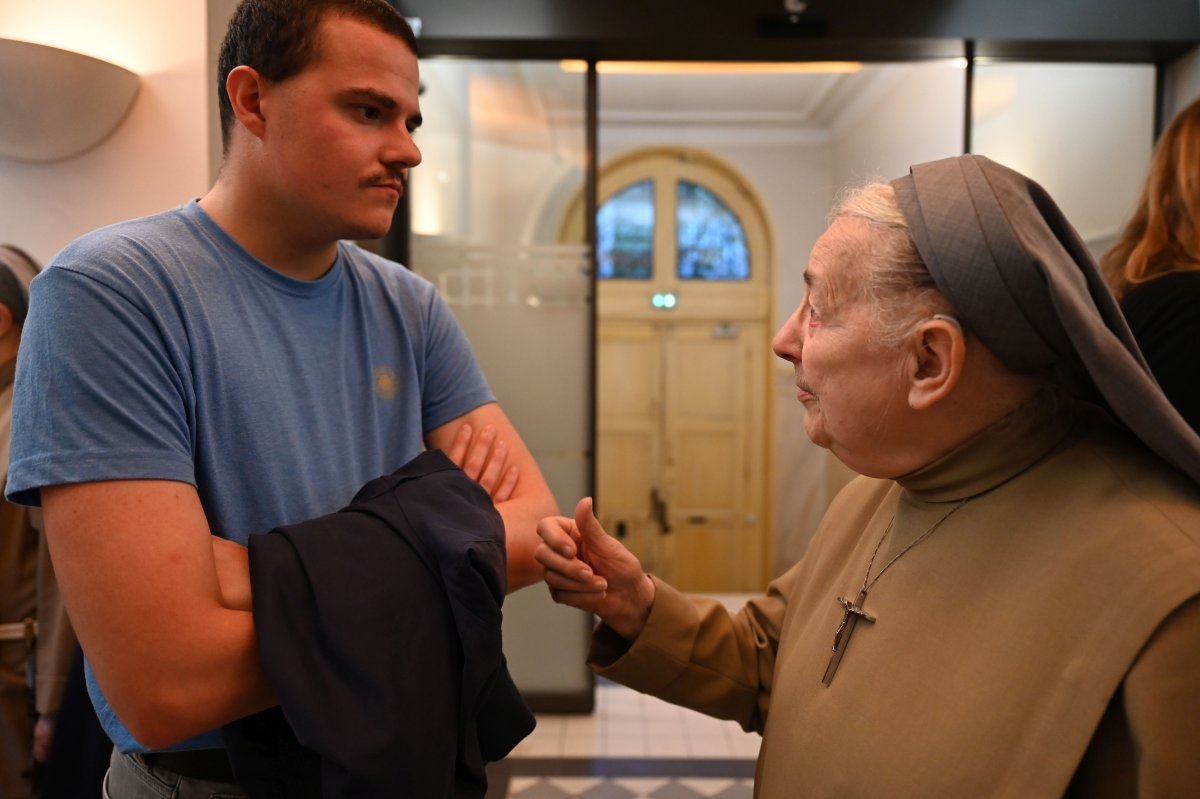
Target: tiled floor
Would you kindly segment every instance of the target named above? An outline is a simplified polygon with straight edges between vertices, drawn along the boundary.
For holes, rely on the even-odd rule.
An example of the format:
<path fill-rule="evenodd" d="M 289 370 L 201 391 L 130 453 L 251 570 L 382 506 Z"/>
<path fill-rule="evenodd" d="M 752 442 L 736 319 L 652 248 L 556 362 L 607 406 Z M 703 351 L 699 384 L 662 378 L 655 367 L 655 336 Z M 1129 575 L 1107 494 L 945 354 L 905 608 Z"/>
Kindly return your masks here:
<path fill-rule="evenodd" d="M 693 799 L 713 796 L 722 799 L 751 799 L 755 761 L 761 738 L 756 734 L 743 732 L 735 722 L 720 721 L 601 680 L 597 684 L 595 713 L 584 715 L 539 715 L 536 730 L 519 744 L 490 779 L 507 784 L 488 794 L 516 799 L 634 799 L 641 796 L 657 799 Z M 721 597 L 728 605 L 739 607 L 745 597 Z"/>

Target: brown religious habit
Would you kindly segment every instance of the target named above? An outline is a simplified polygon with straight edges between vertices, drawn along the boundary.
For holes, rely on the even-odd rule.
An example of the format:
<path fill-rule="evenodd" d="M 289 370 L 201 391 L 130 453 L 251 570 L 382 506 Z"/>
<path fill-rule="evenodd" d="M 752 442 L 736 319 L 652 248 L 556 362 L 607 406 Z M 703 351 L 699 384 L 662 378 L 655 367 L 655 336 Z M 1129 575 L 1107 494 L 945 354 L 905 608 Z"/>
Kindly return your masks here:
<path fill-rule="evenodd" d="M 852 602 L 841 596 L 837 597 L 837 601 L 844 609 L 844 614 L 835 633 L 831 658 L 821 682 L 826 686 L 830 685 L 847 648 L 858 621 L 875 622 L 877 618 L 866 612 L 863 607 L 869 591 L 890 567 L 909 551 L 927 538 L 944 522 L 972 498 L 968 498 L 959 502 L 884 565 L 878 574 L 872 580 L 871 571 L 876 557 L 883 543 L 891 532 L 895 522 L 894 516 L 878 542 L 869 560 L 863 583 L 856 600 Z"/>

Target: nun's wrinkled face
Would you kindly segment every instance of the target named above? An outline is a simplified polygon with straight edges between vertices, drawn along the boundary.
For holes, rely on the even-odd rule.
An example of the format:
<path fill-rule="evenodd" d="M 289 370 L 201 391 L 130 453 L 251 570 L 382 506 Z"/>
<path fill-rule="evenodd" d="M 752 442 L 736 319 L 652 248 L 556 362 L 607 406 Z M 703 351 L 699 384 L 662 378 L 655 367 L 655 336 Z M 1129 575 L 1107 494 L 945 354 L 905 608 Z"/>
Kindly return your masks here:
<path fill-rule="evenodd" d="M 844 216 L 836 220 L 814 246 L 805 276 L 806 291 L 802 304 L 777 333 L 773 341 L 773 352 L 794 365 L 798 399 L 805 407 L 805 431 L 813 442 L 827 449 L 858 473 L 876 476 L 888 476 L 892 454 L 905 435 L 904 419 L 909 411 L 901 351 L 877 344 L 872 333 L 870 304 L 862 299 L 857 288 L 863 269 L 861 260 L 870 250 L 872 230 L 861 220 Z"/>

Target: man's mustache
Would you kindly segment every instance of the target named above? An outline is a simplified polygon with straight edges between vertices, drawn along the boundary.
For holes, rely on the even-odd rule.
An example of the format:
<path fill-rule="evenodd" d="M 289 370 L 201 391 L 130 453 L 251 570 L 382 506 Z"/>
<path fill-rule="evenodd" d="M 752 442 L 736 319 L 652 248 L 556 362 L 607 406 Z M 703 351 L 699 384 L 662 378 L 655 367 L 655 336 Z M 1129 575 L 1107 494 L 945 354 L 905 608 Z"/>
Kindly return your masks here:
<path fill-rule="evenodd" d="M 379 173 L 368 178 L 363 181 L 362 186 L 366 188 L 385 186 L 389 186 L 398 187 L 402 192 L 406 191 L 409 177 L 407 170 L 398 170 L 394 172 Z"/>

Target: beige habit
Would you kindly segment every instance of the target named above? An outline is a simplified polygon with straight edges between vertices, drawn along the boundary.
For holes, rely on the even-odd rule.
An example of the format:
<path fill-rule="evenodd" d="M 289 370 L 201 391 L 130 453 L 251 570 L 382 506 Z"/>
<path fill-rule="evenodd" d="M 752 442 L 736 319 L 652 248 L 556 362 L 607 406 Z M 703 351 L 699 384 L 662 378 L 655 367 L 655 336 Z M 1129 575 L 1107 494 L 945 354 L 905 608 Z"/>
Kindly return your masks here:
<path fill-rule="evenodd" d="M 76 640 L 59 595 L 44 537 L 39 530 L 40 511 L 14 505 L 0 498 L 0 798 L 15 799 L 34 796 L 28 773 L 32 764 L 33 710 L 39 715 L 56 713 L 60 704 Z M 18 320 L 23 320 L 29 282 L 37 270 L 32 260 L 22 252 L 7 245 L 0 245 L 0 296 L 18 307 L 10 309 Z M 15 360 L 0 366 L 0 487 L 7 476 Z M 37 634 L 26 639 L 27 622 L 37 622 Z"/>
<path fill-rule="evenodd" d="M 605 677 L 764 733 L 755 789 L 759 797 L 1055 797 L 1069 795 L 1187 797 L 1200 787 L 1200 600 L 1200 502 L 1194 486 L 1161 464 L 1123 430 L 1101 417 L 1068 424 L 1045 408 L 1027 407 L 937 463 L 897 482 L 858 478 L 835 500 L 803 559 L 735 617 L 711 601 L 688 599 L 661 582 L 648 624 L 632 647 L 602 626 L 589 659 Z M 878 620 L 858 625 L 831 685 L 821 684 L 843 609 L 835 598 L 857 594 L 873 550 L 895 512 L 896 526 L 877 558 L 884 563 L 965 497 L 975 497 L 900 560 L 873 587 L 864 608 Z"/>
<path fill-rule="evenodd" d="M 1094 267 L 1053 204 L 1035 184 L 982 158 L 968 156 L 913 168 L 914 184 L 896 187 L 916 244 L 940 288 L 984 343 L 1018 372 L 1062 363 L 1079 374 L 1087 401 L 1063 404 L 1039 397 L 932 464 L 894 481 L 858 477 L 834 501 L 802 560 L 735 616 L 710 601 L 688 599 L 661 582 L 646 628 L 632 646 L 603 625 L 595 635 L 590 662 L 603 676 L 764 733 L 755 789 L 758 797 L 1180 797 L 1200 795 L 1200 498 L 1197 439 L 1184 437 L 1145 371 L 1105 289 L 1091 280 Z M 871 574 L 937 523 L 933 531 L 887 570 L 862 604 L 875 621 L 859 621 L 829 686 L 822 682 L 844 609 L 837 597 L 856 598 L 873 552 L 895 517 Z M 987 281 L 946 276 L 953 271 L 993 270 Z M 978 209 L 978 225 L 960 225 L 963 207 Z M 1007 291 L 1015 293 L 1011 308 L 987 297 Z M 1110 390 L 1128 394 L 1110 402 Z"/>

